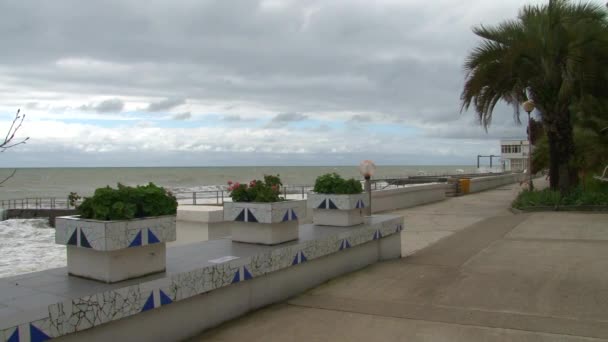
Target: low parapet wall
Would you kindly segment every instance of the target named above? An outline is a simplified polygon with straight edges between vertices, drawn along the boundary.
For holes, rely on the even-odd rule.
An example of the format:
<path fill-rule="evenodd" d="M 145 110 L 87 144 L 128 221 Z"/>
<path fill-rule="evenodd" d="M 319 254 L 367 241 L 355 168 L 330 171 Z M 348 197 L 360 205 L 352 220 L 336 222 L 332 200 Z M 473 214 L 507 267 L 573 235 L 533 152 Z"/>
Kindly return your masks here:
<path fill-rule="evenodd" d="M 372 212 L 374 213 L 407 208 L 423 204 L 444 200 L 448 185 L 443 183 L 435 183 L 429 184 L 414 185 L 402 188 L 386 190 L 372 191 Z"/>
<path fill-rule="evenodd" d="M 470 185 L 469 192 L 472 193 L 496 188 L 505 185 L 511 184 L 525 180 L 527 175 L 522 173 L 515 173 L 509 174 L 502 175 L 473 178 L 470 181 Z"/>
<path fill-rule="evenodd" d="M 404 217 L 392 215 L 378 215 L 367 219 L 364 224 L 354 227 L 321 227 L 310 225 L 300 225 L 300 239 L 294 242 L 273 246 L 234 243 L 226 239 L 210 241 L 167 249 L 167 272 L 113 284 L 106 284 L 70 276 L 64 267 L 0 280 L 0 336 L 9 341 L 35 342 L 59 337 L 61 341 L 173 341 L 185 339 L 206 329 L 260 307 L 283 300 L 340 275 L 356 270 L 378 261 L 399 258 L 401 254 L 401 233 Z"/>
<path fill-rule="evenodd" d="M 55 227 L 55 218 L 62 216 L 68 216 L 77 214 L 76 209 L 6 209 L 3 215 L 3 219 L 10 219 L 17 218 L 22 219 L 45 218 L 49 218 L 49 224 L 51 227 Z"/>

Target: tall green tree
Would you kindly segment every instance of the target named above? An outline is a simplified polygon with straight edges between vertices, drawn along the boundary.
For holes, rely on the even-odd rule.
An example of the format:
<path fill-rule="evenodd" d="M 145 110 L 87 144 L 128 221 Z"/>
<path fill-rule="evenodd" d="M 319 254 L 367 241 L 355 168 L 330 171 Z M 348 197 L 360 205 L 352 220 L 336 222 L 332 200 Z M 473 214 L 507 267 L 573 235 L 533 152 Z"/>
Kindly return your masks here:
<path fill-rule="evenodd" d="M 575 148 L 573 136 L 573 115 L 577 112 L 573 108 L 585 97 L 606 98 L 608 94 L 608 13 L 604 7 L 595 3 L 572 3 L 566 0 L 551 0 L 546 4 L 524 6 L 515 20 L 507 20 L 495 26 L 480 26 L 473 29 L 474 33 L 483 40 L 468 56 L 465 63 L 465 83 L 461 98 L 463 111 L 473 107 L 481 122 L 486 128 L 490 123 L 495 105 L 502 100 L 514 106 L 515 118 L 519 121 L 520 105 L 529 98 L 534 101 L 548 139 L 550 171 L 550 187 L 566 193 L 578 182 L 578 175 L 574 161 Z"/>

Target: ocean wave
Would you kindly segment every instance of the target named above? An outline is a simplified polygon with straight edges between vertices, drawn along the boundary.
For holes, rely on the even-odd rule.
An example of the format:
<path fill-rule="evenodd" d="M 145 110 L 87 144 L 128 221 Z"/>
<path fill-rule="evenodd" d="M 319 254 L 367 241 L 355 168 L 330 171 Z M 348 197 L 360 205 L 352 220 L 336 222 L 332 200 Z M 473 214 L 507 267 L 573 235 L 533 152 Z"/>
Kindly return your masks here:
<path fill-rule="evenodd" d="M 49 226 L 47 219 L 12 219 L 0 222 L 0 277 L 6 277 L 26 273 L 40 271 L 46 269 L 66 266 L 66 246 L 55 244 L 55 230 Z"/>

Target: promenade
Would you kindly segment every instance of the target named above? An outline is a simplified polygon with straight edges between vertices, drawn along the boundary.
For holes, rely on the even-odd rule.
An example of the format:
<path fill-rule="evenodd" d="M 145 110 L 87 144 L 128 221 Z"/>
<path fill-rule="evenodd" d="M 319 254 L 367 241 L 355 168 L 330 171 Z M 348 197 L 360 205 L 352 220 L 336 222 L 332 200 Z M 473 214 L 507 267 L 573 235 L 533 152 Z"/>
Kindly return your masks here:
<path fill-rule="evenodd" d="M 437 203 L 393 212 L 405 215 L 406 231 L 402 233 L 404 258 L 372 265 L 362 270 L 335 279 L 283 303 L 271 306 L 227 323 L 196 337 L 191 341 L 381 341 L 608 341 L 608 214 L 555 213 L 513 214 L 507 208 L 520 189 L 518 183 L 485 192 L 450 199 Z M 536 181 L 535 185 L 542 186 L 542 181 Z"/>

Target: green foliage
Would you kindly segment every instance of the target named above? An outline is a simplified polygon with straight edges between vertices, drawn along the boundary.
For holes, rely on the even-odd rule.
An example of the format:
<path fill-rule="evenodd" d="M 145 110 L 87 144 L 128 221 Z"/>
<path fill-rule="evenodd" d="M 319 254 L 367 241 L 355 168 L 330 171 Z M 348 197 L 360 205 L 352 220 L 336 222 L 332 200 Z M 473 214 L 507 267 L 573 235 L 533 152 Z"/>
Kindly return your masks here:
<path fill-rule="evenodd" d="M 80 199 L 82 197 L 75 192 L 70 192 L 70 193 L 68 196 L 68 201 L 70 206 L 75 207 Z"/>
<path fill-rule="evenodd" d="M 327 194 L 357 194 L 362 193 L 362 187 L 361 182 L 356 180 L 353 178 L 346 180 L 336 173 L 330 173 L 319 176 L 316 180 L 314 188 L 314 192 L 318 193 Z"/>
<path fill-rule="evenodd" d="M 608 183 L 603 183 L 590 177 L 566 195 L 563 195 L 558 191 L 547 189 L 539 191 L 531 191 L 525 190 L 519 194 L 512 204 L 514 208 L 538 207 L 575 206 L 600 205 L 608 205 Z"/>
<path fill-rule="evenodd" d="M 576 184 L 576 152 L 573 139 L 573 119 L 579 116 L 589 122 L 595 122 L 592 118 L 607 111 L 587 109 L 599 102 L 592 99 L 608 99 L 608 62 L 608 35 L 606 30 L 608 13 L 603 5 L 589 2 L 579 2 L 564 0 L 554 0 L 540 4 L 523 6 L 516 19 L 504 21 L 497 25 L 476 27 L 473 32 L 483 40 L 472 50 L 465 62 L 465 82 L 461 96 L 463 111 L 473 106 L 480 123 L 487 127 L 490 123 L 497 102 L 503 101 L 513 106 L 515 117 L 519 121 L 521 103 L 530 98 L 535 103 L 549 141 L 550 156 L 551 186 L 565 194 Z M 576 107 L 582 102 L 586 103 L 583 109 L 589 116 L 580 115 Z"/>
<path fill-rule="evenodd" d="M 234 202 L 258 202 L 265 203 L 283 201 L 285 198 L 280 197 L 280 193 L 282 184 L 279 175 L 275 176 L 271 175 L 265 175 L 263 180 L 253 180 L 248 185 L 244 184 L 228 182 L 230 194 L 230 196 Z"/>
<path fill-rule="evenodd" d="M 116 189 L 110 187 L 98 188 L 92 197 L 86 198 L 78 208 L 78 212 L 82 218 L 102 220 L 124 220 L 136 218 L 150 217 L 176 214 L 177 208 L 177 202 L 172 193 L 151 183 L 147 185 L 134 187 L 125 186 L 119 183 Z"/>

